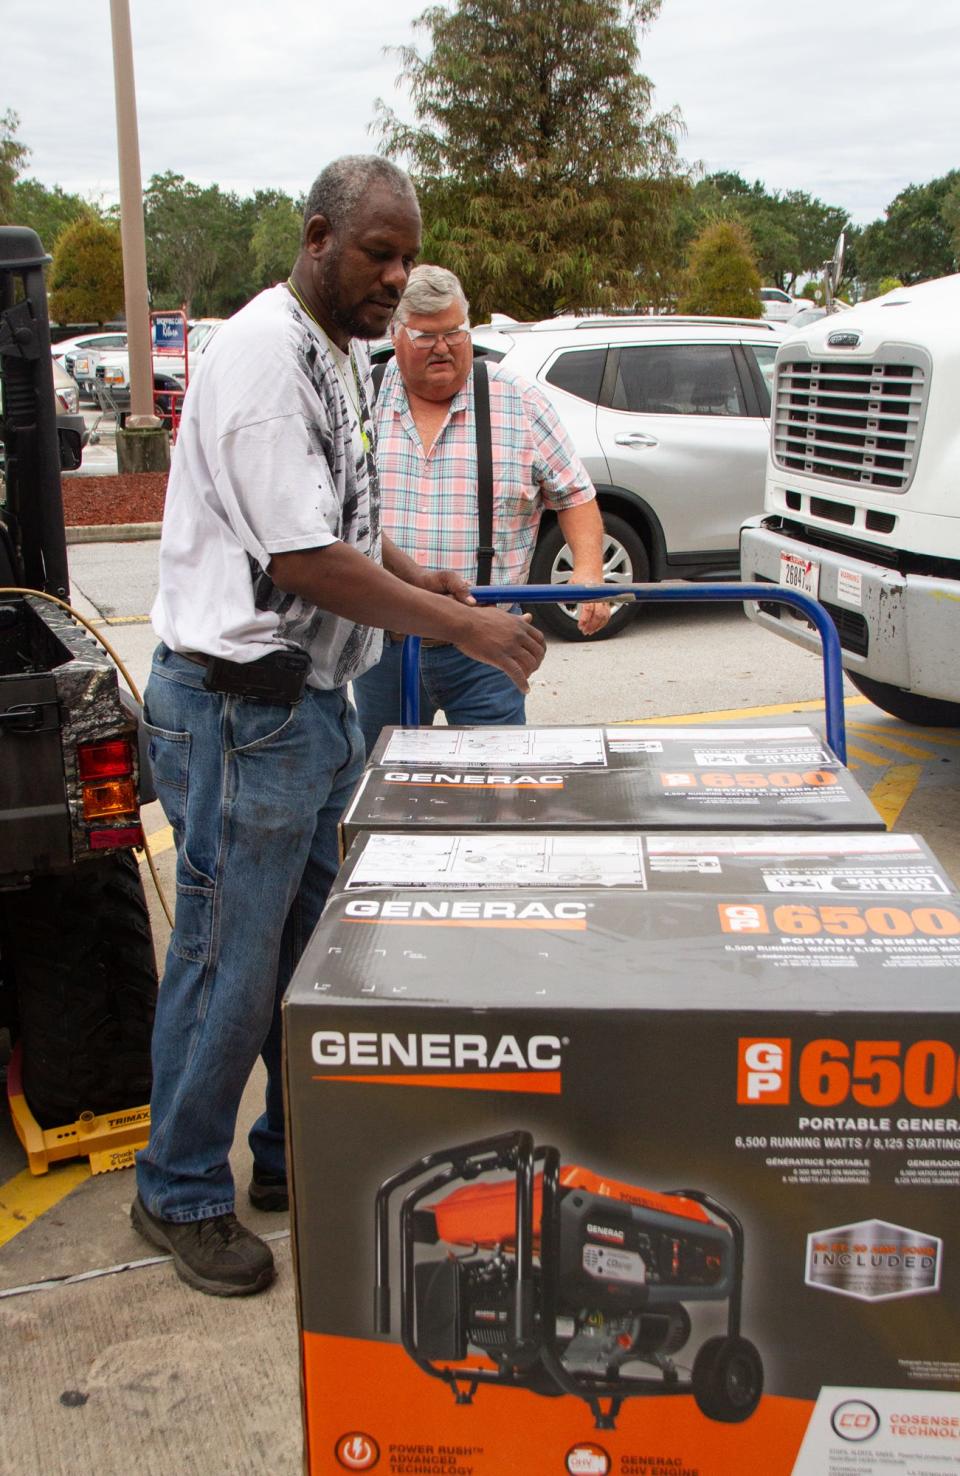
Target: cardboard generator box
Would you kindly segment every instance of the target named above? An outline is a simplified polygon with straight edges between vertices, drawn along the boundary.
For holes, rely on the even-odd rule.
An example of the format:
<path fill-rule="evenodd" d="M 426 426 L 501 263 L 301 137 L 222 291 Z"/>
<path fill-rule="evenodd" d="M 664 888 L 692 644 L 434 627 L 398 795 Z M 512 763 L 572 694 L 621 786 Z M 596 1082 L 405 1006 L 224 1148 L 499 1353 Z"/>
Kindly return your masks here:
<path fill-rule="evenodd" d="M 960 990 L 960 897 L 921 839 L 888 833 L 579 833 L 365 835 L 352 849 L 284 1001 L 284 1040 L 307 1467 L 312 1476 L 372 1470 L 383 1476 L 876 1476 L 960 1473 Z"/>
<path fill-rule="evenodd" d="M 508 829 L 766 829 L 776 826 L 841 830 L 884 829 L 881 818 L 848 770 L 810 726 L 674 726 L 384 729 L 342 820 L 342 855 L 357 836 L 368 831 Z"/>

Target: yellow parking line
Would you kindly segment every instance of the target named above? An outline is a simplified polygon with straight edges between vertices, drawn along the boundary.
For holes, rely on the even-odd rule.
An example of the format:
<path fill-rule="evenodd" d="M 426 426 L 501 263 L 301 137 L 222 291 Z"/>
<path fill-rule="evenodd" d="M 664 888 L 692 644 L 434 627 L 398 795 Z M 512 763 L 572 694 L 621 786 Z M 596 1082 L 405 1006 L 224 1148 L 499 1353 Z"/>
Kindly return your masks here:
<path fill-rule="evenodd" d="M 7 1243 L 75 1189 L 82 1182 L 91 1176 L 89 1164 L 84 1162 L 56 1165 L 44 1175 L 35 1177 L 29 1170 L 24 1170 L 0 1186 L 0 1246 Z"/>
<path fill-rule="evenodd" d="M 960 745 L 960 737 L 950 735 L 946 730 L 930 728 L 918 731 L 909 729 L 898 724 L 896 731 L 899 737 L 921 739 L 936 745 Z M 889 728 L 876 724 L 870 724 L 854 720 L 850 725 L 867 734 L 876 734 L 884 736 L 890 732 Z"/>
<path fill-rule="evenodd" d="M 937 756 L 934 752 L 906 743 L 885 733 L 879 733 L 872 729 L 868 731 L 859 725 L 853 724 L 859 736 L 866 738 L 877 747 L 891 749 L 896 753 L 909 757 L 929 760 Z"/>
<path fill-rule="evenodd" d="M 824 710 L 823 698 L 746 708 L 707 711 L 680 715 L 651 717 L 626 721 L 617 725 L 667 725 L 694 724 L 760 716 L 767 716 Z M 844 702 L 845 707 L 867 704 L 867 699 L 862 697 L 847 697 Z"/>
<path fill-rule="evenodd" d="M 889 831 L 894 828 L 905 806 L 916 788 L 922 773 L 922 767 L 918 765 L 891 766 L 870 792 L 871 801 L 882 817 Z"/>
<path fill-rule="evenodd" d="M 859 760 L 878 767 L 887 767 L 890 762 L 889 758 L 883 755 L 875 754 L 848 741 L 847 747 L 848 759 L 852 756 Z"/>

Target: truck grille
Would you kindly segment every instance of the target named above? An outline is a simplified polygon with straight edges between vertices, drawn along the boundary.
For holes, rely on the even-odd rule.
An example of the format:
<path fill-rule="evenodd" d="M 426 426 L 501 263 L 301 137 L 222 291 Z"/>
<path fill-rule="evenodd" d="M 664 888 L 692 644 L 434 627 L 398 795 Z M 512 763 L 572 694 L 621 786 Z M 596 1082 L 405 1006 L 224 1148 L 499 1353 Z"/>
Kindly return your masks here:
<path fill-rule="evenodd" d="M 773 458 L 779 467 L 829 479 L 898 492 L 907 489 L 913 474 L 928 386 L 926 367 L 911 350 L 897 349 L 894 356 L 869 362 L 848 359 L 810 359 L 800 350 L 788 352 L 778 364 L 773 417 Z"/>

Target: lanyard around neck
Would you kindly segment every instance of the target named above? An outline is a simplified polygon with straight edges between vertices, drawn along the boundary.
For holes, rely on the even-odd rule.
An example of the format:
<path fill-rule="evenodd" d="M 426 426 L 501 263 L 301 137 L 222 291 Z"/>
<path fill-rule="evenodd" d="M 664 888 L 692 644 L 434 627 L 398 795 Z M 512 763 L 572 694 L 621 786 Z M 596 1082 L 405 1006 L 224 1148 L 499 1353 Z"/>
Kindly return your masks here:
<path fill-rule="evenodd" d="M 334 363 L 341 383 L 356 414 L 362 445 L 365 452 L 370 452 L 370 441 L 363 423 L 363 417 L 361 409 L 361 387 L 352 353 L 349 349 L 347 355 L 352 373 L 356 395 L 351 394 L 346 376 L 342 372 L 334 356 Z M 312 320 L 331 349 L 335 347 L 326 331 L 307 304 L 291 278 L 287 278 L 286 286 L 307 315 Z"/>

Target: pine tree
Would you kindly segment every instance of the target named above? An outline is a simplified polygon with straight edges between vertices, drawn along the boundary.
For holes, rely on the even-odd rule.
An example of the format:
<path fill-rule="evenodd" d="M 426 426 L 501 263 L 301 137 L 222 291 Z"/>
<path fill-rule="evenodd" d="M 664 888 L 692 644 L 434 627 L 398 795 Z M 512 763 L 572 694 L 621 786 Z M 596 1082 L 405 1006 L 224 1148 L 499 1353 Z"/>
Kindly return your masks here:
<path fill-rule="evenodd" d="M 418 188 L 425 225 L 422 259 L 448 266 L 460 274 L 476 317 L 495 308 L 518 317 L 545 317 L 558 311 L 597 306 L 633 306 L 637 300 L 661 299 L 675 262 L 673 204 L 686 184 L 677 167 L 678 116 L 652 114 L 650 81 L 638 72 L 640 30 L 657 15 L 662 0 L 459 0 L 450 8 L 432 6 L 415 23 L 430 36 L 431 48 L 425 56 L 412 47 L 401 48 L 401 79 L 408 83 L 419 124 L 409 127 L 380 102 L 379 127 L 387 153 L 408 159 Z"/>
<path fill-rule="evenodd" d="M 682 313 L 759 318 L 762 314 L 759 293 L 761 282 L 751 241 L 746 229 L 736 221 L 720 219 L 706 225 L 691 246 L 689 262 L 678 307 Z"/>

